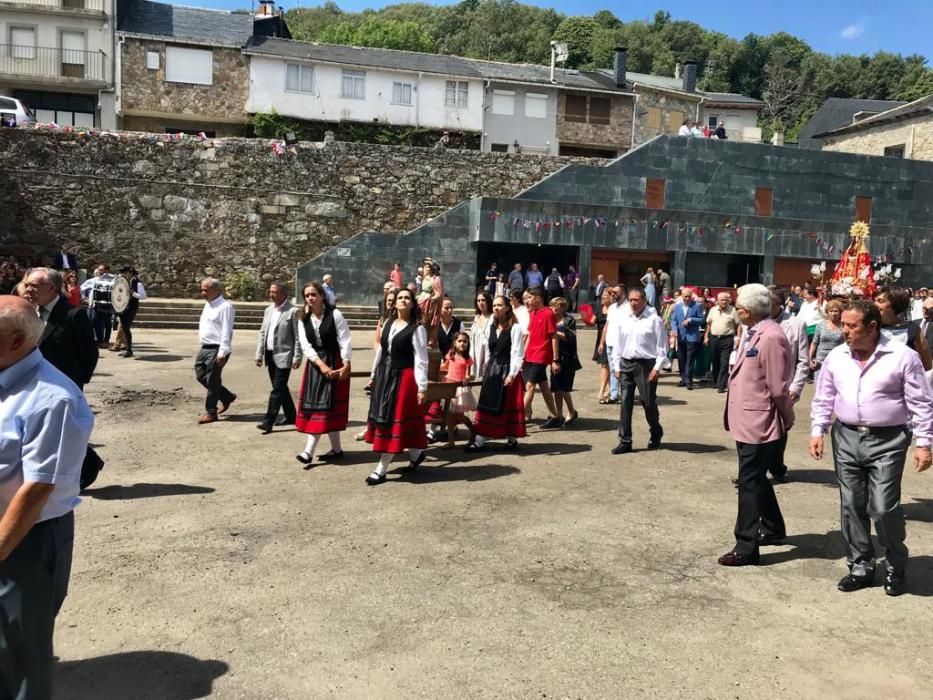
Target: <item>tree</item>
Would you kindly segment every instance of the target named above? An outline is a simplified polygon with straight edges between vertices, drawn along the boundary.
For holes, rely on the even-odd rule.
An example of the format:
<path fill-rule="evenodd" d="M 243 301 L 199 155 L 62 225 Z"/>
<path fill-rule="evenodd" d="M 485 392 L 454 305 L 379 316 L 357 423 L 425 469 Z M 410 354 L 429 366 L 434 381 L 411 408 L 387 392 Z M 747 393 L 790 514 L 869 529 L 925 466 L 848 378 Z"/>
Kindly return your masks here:
<path fill-rule="evenodd" d="M 554 33 L 554 41 L 567 43 L 569 56 L 565 64 L 566 68 L 578 68 L 592 63 L 592 49 L 594 39 L 601 29 L 600 25 L 593 19 L 588 17 L 569 17 L 562 21 Z"/>
<path fill-rule="evenodd" d="M 318 35 L 318 41 L 325 43 L 346 44 L 358 46 L 386 48 L 422 52 L 434 52 L 435 43 L 431 36 L 416 22 L 385 19 L 373 16 L 367 18 L 356 27 L 352 22 L 343 22 L 330 26 Z"/>
<path fill-rule="evenodd" d="M 793 57 L 779 50 L 771 58 L 765 69 L 765 83 L 762 95 L 764 101 L 774 129 L 784 131 L 796 121 L 797 112 L 803 93 L 802 77 L 798 69 L 793 66 Z"/>

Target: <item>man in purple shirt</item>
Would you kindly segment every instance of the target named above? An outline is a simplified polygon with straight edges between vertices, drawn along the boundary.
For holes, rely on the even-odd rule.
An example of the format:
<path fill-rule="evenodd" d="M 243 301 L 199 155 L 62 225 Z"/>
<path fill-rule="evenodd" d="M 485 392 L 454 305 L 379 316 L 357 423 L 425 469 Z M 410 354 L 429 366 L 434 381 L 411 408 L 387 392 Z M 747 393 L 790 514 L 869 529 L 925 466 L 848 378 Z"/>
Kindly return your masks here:
<path fill-rule="evenodd" d="M 841 528 L 847 549 L 849 572 L 838 584 L 839 591 L 850 592 L 872 585 L 875 565 L 869 518 L 874 521 L 877 536 L 886 553 L 885 593 L 894 597 L 905 591 L 908 550 L 904 542 L 906 536 L 904 515 L 901 505 L 901 482 L 911 437 L 911 424 L 917 437 L 914 460 L 916 471 L 924 471 L 931 466 L 931 442 L 933 438 L 933 393 L 928 386 L 918 354 L 906 346 L 881 336 L 881 315 L 870 300 L 848 302 L 842 316 L 845 343 L 832 350 L 822 364 L 812 405 L 811 456 L 818 460 L 824 455 L 824 436 L 835 414 L 836 420 L 832 427 L 833 455 L 841 496 Z"/>

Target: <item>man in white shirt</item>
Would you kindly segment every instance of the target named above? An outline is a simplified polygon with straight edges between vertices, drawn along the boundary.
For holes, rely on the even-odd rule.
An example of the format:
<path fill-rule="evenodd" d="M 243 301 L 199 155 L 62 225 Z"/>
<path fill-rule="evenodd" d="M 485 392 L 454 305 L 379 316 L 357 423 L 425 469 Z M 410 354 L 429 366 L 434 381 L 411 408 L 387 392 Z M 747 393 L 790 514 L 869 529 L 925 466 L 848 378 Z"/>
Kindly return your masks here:
<path fill-rule="evenodd" d="M 649 449 L 659 449 L 664 432 L 660 423 L 656 395 L 659 372 L 667 358 L 668 348 L 663 320 L 647 303 L 647 296 L 643 288 L 629 290 L 628 303 L 629 313 L 621 318 L 613 344 L 610 360 L 613 372 L 618 379 L 621 405 L 618 446 L 612 450 L 613 455 L 632 452 L 632 415 L 634 404 L 634 392 L 637 387 L 650 429 Z"/>
<path fill-rule="evenodd" d="M 219 414 L 223 414 L 237 397 L 223 385 L 221 375 L 231 351 L 235 312 L 233 305 L 223 297 L 222 283 L 214 278 L 205 278 L 200 283 L 201 295 L 206 301 L 199 323 L 199 337 L 200 347 L 194 367 L 197 379 L 207 390 L 205 405 L 205 412 L 198 420 L 199 425 L 216 422 Z M 218 410 L 218 402 L 222 406 Z"/>
<path fill-rule="evenodd" d="M 612 290 L 615 302 L 609 307 L 602 335 L 599 344 L 598 353 L 602 353 L 605 348 L 608 359 L 612 357 L 615 343 L 619 333 L 619 328 L 623 318 L 630 316 L 632 312 L 626 297 L 626 287 L 620 283 Z M 617 403 L 619 399 L 619 381 L 616 372 L 610 371 L 610 394 L 609 403 Z"/>

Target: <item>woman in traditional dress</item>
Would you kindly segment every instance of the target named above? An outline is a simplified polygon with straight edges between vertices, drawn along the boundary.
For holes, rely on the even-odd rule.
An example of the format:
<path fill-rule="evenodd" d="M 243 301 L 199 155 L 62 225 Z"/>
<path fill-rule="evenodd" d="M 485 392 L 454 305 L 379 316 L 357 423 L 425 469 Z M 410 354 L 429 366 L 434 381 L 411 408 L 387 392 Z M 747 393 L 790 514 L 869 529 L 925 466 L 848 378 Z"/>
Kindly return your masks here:
<path fill-rule="evenodd" d="M 365 479 L 369 485 L 376 485 L 385 482 L 387 469 L 395 455 L 409 449 L 409 469 L 414 469 L 423 462 L 427 442 L 424 427 L 422 406 L 424 402 L 428 384 L 427 371 L 428 363 L 426 330 L 419 322 L 420 313 L 413 296 L 407 289 L 397 291 L 394 318 L 385 322 L 374 360 L 372 374 L 372 391 L 368 416 L 368 425 L 365 440 L 373 445 L 373 451 L 381 454 L 376 469 Z"/>
<path fill-rule="evenodd" d="M 421 318 L 427 330 L 428 342 L 430 347 L 437 347 L 437 333 L 440 322 L 442 303 L 444 296 L 443 281 L 439 274 L 439 265 L 426 257 L 423 266 L 423 276 L 417 300 Z"/>
<path fill-rule="evenodd" d="M 488 355 L 474 420 L 474 428 L 477 434 L 466 450 L 472 452 L 482 450 L 486 439 L 507 439 L 506 449 L 517 449 L 518 438 L 526 436 L 523 380 L 521 371 L 524 353 L 522 328 L 514 317 L 509 301 L 505 297 L 499 296 L 493 300 L 493 321 L 488 324 L 485 340 L 488 350 Z"/>
<path fill-rule="evenodd" d="M 323 287 L 319 282 L 313 281 L 305 284 L 302 290 L 304 306 L 299 315 L 299 341 L 307 361 L 301 384 L 296 421 L 297 431 L 308 435 L 304 451 L 295 456 L 298 461 L 310 468 L 320 436 L 327 433 L 331 446 L 330 451 L 319 457 L 323 461 L 338 459 L 344 455 L 339 434 L 347 428 L 349 400 L 352 344 L 348 324 L 340 311 L 328 305 Z"/>
<path fill-rule="evenodd" d="M 471 358 L 473 362 L 472 372 L 475 377 L 483 376 L 488 350 L 485 340 L 488 329 L 488 325 L 492 320 L 492 296 L 484 290 L 479 290 L 475 299 L 475 314 L 470 330 L 470 342 Z"/>
<path fill-rule="evenodd" d="M 395 300 L 398 289 L 392 288 L 384 292 L 384 296 L 380 316 L 375 327 L 372 346 L 374 350 L 379 347 L 382 333 L 385 321 L 395 316 Z M 356 441 L 361 441 L 365 439 L 366 431 L 366 426 L 354 436 Z M 371 392 L 372 382 L 371 380 L 364 388 L 367 393 Z"/>

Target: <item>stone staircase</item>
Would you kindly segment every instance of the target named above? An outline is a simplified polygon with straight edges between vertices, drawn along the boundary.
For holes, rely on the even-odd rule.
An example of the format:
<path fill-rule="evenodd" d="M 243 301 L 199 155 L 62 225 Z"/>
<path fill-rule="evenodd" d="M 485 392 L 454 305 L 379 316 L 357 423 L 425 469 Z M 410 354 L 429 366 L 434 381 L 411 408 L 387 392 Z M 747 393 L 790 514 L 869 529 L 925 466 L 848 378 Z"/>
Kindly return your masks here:
<path fill-rule="evenodd" d="M 141 328 L 179 329 L 197 331 L 201 312 L 204 306 L 204 301 L 151 298 L 141 302 L 134 326 Z M 260 330 L 265 308 L 269 302 L 251 302 L 233 301 L 236 311 L 235 330 Z M 373 306 L 347 306 L 340 304 L 340 309 L 352 330 L 365 330 L 374 328 L 377 320 L 377 309 Z M 466 323 L 472 320 L 474 313 L 472 309 L 457 309 L 454 314 Z"/>

